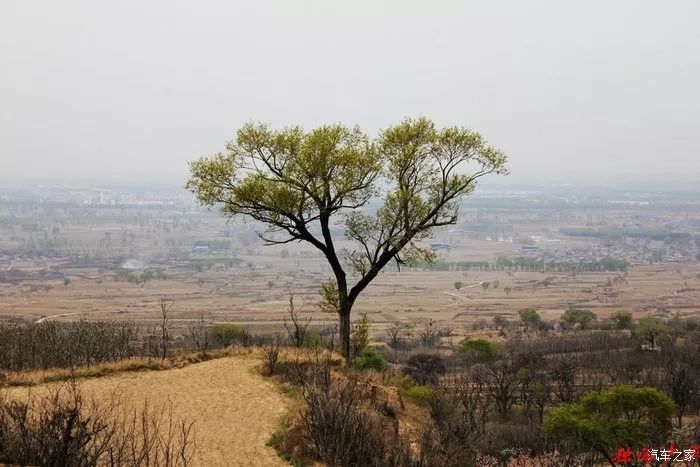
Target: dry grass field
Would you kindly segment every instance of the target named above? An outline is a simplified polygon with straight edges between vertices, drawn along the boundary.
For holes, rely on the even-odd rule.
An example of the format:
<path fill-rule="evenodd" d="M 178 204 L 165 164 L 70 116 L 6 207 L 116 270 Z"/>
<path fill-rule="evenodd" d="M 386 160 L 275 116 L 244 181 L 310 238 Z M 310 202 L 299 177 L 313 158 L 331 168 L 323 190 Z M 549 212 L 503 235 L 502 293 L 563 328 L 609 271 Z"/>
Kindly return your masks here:
<path fill-rule="evenodd" d="M 189 365 L 183 368 L 159 371 L 131 372 L 100 378 L 80 380 L 78 384 L 83 395 L 100 400 L 107 400 L 116 394 L 127 404 L 138 410 L 147 400 L 151 408 L 167 407 L 171 404 L 175 418 L 194 423 L 196 448 L 193 463 L 199 466 L 265 466 L 286 465 L 266 443 L 278 426 L 282 416 L 287 412 L 287 402 L 271 382 L 263 379 L 255 368 L 260 362 L 251 356 L 241 355 Z M 9 390 L 13 397 L 24 397 L 30 389 L 22 388 L 14 388 Z M 34 393 L 53 387 L 45 384 L 31 389 Z"/>
<path fill-rule="evenodd" d="M 376 334 L 393 321 L 419 323 L 432 319 L 458 336 L 477 320 L 491 320 L 497 314 L 516 317 L 518 310 L 527 307 L 538 308 L 545 319 L 555 319 L 570 305 L 587 307 L 603 318 L 618 310 L 628 310 L 639 317 L 648 314 L 691 316 L 700 316 L 700 267 L 696 264 L 662 264 L 658 265 L 632 265 L 627 273 L 583 273 L 579 274 L 495 271 L 437 271 L 417 270 L 389 271 L 380 275 L 357 301 L 355 312 L 367 312 Z M 0 283 L 0 316 L 36 320 L 115 319 L 132 320 L 148 326 L 158 320 L 158 299 L 164 294 L 174 299 L 174 325 L 182 330 L 202 314 L 218 322 L 235 322 L 245 325 L 253 332 L 279 330 L 287 308 L 289 293 L 295 293 L 297 307 L 310 314 L 315 325 L 336 323 L 334 316 L 318 312 L 313 304 L 319 283 L 328 276 L 321 258 L 311 257 L 282 260 L 277 256 L 260 254 L 244 257 L 241 266 L 217 266 L 195 273 L 174 273 L 164 280 L 154 280 L 141 284 L 133 284 L 100 275 L 99 270 L 61 268 L 72 281 L 67 287 L 59 280 L 14 284 Z M 58 266 L 47 261 L 15 262 L 15 267 L 31 270 Z M 30 290 L 35 285 L 47 285 L 51 288 Z M 459 291 L 452 285 L 457 281 L 464 283 Z M 485 280 L 493 285 L 487 289 L 480 286 Z"/>

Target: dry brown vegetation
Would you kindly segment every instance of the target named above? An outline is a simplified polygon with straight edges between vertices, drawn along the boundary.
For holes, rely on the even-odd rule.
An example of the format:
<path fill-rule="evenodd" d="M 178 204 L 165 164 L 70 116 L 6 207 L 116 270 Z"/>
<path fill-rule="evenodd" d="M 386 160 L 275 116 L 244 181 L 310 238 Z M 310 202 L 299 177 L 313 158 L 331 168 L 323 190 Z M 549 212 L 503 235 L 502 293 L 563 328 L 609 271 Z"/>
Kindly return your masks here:
<path fill-rule="evenodd" d="M 196 442 L 196 450 L 192 461 L 193 465 L 214 466 L 284 465 L 272 448 L 266 446 L 266 442 L 277 427 L 287 408 L 285 399 L 272 383 L 263 379 L 258 372 L 259 358 L 242 355 L 212 360 L 166 371 L 126 372 L 105 377 L 80 380 L 78 384 L 83 395 L 99 402 L 108 400 L 115 392 L 130 407 L 141 407 L 147 401 L 152 407 L 169 406 L 178 420 L 192 421 Z M 7 390 L 10 397 L 23 398 L 28 394 L 27 389 L 11 388 Z M 33 388 L 32 393 L 36 394 L 50 390 L 56 386 L 50 384 Z"/>
<path fill-rule="evenodd" d="M 665 433 L 674 442 L 688 446 L 700 433 L 695 417 L 700 407 L 696 383 L 700 367 L 694 358 L 699 340 L 697 323 L 676 318 L 659 324 L 656 351 L 645 350 L 642 345 L 648 338 L 645 321 L 629 323 L 634 329 L 571 329 L 553 333 L 551 323 L 541 322 L 538 327 L 525 333 L 512 321 L 501 331 L 502 342 L 488 340 L 492 352 L 485 352 L 483 346 L 463 347 L 469 351 L 458 351 L 453 347 L 427 348 L 418 340 L 404 340 L 379 350 L 393 364 L 379 372 L 346 367 L 337 359 L 327 359 L 328 354 L 320 349 L 283 352 L 274 372 L 276 378 L 295 387 L 302 403 L 286 428 L 276 435 L 274 445 L 284 454 L 307 464 L 319 461 L 332 466 L 371 465 L 431 466 L 560 465 L 592 465 L 605 460 L 596 450 L 553 437 L 544 431 L 543 424 L 550 409 L 579 401 L 584 394 L 624 387 L 651 388 L 673 401 L 664 415 L 669 430 L 674 417 L 676 429 L 687 434 Z M 608 440 L 613 450 L 625 440 Z"/>
<path fill-rule="evenodd" d="M 683 317 L 700 316 L 700 266 L 689 264 L 633 266 L 628 273 L 584 273 L 580 274 L 495 271 L 427 271 L 406 269 L 401 272 L 390 271 L 379 276 L 358 301 L 356 313 L 366 312 L 376 336 L 397 321 L 418 324 L 430 319 L 451 329 L 456 336 L 463 336 L 471 324 L 482 319 L 490 320 L 495 314 L 516 318 L 518 309 L 536 307 L 546 319 L 556 319 L 571 303 L 590 309 L 602 318 L 620 310 L 629 310 L 637 317 L 652 313 L 665 314 L 680 313 Z M 98 270 L 63 269 L 72 279 L 71 286 L 64 287 L 59 280 L 41 282 L 51 289 L 27 293 L 22 286 L 0 283 L 0 317 L 38 320 L 48 316 L 50 320 L 107 319 L 135 321 L 146 331 L 159 323 L 159 298 L 164 294 L 176 301 L 172 311 L 173 336 L 186 334 L 188 325 L 197 321 L 203 313 L 208 321 L 240 323 L 252 332 L 284 331 L 283 324 L 290 293 L 315 300 L 320 282 L 328 275 L 318 268 L 318 258 L 299 258 L 299 271 L 290 276 L 289 265 L 273 255 L 242 258 L 257 265 L 256 274 L 252 279 L 245 267 L 217 267 L 190 275 L 173 274 L 170 278 L 137 285 L 100 277 Z M 313 304 L 297 305 L 303 318 L 312 317 L 311 326 L 335 324 L 335 316 L 317 311 Z M 16 268 L 62 267 L 50 261 L 16 262 Z M 478 284 L 497 281 L 500 287 L 484 289 Z M 465 284 L 459 291 L 454 289 L 455 280 Z"/>
<path fill-rule="evenodd" d="M 69 384 L 44 389 L 38 392 L 21 397 L 0 393 L 0 462 L 10 464 L 52 466 L 116 466 L 149 467 L 153 466 L 186 467 L 191 464 L 194 451 L 194 438 L 191 423 L 177 418 L 169 404 L 154 408 L 147 401 L 140 407 L 126 404 L 119 394 L 115 393 L 97 400 L 85 397 L 77 385 Z"/>
<path fill-rule="evenodd" d="M 155 371 L 167 370 L 175 368 L 182 368 L 188 365 L 218 358 L 228 357 L 234 355 L 245 355 L 249 350 L 230 348 L 210 351 L 205 354 L 198 352 L 184 352 L 172 358 L 166 360 L 150 357 L 135 357 L 112 362 L 107 362 L 94 365 L 66 368 L 51 368 L 44 370 L 11 371 L 2 374 L 1 384 L 12 387 L 23 386 L 33 386 L 47 383 L 76 380 L 87 378 L 97 378 L 126 372 Z"/>

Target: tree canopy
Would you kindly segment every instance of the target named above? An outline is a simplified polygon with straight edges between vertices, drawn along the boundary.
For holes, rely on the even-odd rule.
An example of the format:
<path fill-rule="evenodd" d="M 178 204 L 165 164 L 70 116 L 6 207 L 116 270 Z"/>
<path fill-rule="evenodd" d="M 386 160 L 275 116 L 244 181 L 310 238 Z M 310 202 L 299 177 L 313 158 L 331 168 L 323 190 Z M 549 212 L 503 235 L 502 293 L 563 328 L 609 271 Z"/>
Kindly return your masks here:
<path fill-rule="evenodd" d="M 589 310 L 581 309 L 570 307 L 561 315 L 560 320 L 564 327 L 571 328 L 586 329 L 591 321 L 597 320 L 597 315 L 593 312 Z"/>
<path fill-rule="evenodd" d="M 668 333 L 668 327 L 658 319 L 650 316 L 639 319 L 638 323 L 633 330 L 634 334 L 647 340 L 647 342 L 651 349 L 656 349 L 659 336 Z"/>
<path fill-rule="evenodd" d="M 518 311 L 519 316 L 521 320 L 525 325 L 527 327 L 537 328 L 541 321 L 541 318 L 537 310 L 533 308 L 525 308 Z"/>
<path fill-rule="evenodd" d="M 637 448 L 664 445 L 671 430 L 675 406 L 671 399 L 662 392 L 653 388 L 622 385 L 600 392 L 589 392 L 577 403 L 561 405 L 550 410 L 545 418 L 543 426 L 544 432 L 548 435 L 603 454 L 611 463 L 612 452 L 622 446 Z"/>
<path fill-rule="evenodd" d="M 497 342 L 485 339 L 466 339 L 461 342 L 458 351 L 461 353 L 472 355 L 479 360 L 491 360 L 500 355 L 503 351 L 503 346 Z"/>
<path fill-rule="evenodd" d="M 245 215 L 266 225 L 259 235 L 266 245 L 273 245 L 299 241 L 311 244 L 324 254 L 333 271 L 340 321 L 340 334 L 344 352 L 349 350 L 349 321 L 351 308 L 358 296 L 388 262 L 433 260 L 433 252 L 418 243 L 429 237 L 433 228 L 457 223 L 459 198 L 473 192 L 478 179 L 487 174 L 506 174 L 506 155 L 490 145 L 476 132 L 460 127 L 437 128 L 431 120 L 421 118 L 406 120 L 382 131 L 373 139 L 357 128 L 336 124 L 322 126 L 307 132 L 298 126 L 275 130 L 264 124 L 249 123 L 240 128 L 224 152 L 190 162 L 190 178 L 186 185 L 204 205 L 218 205 L 226 216 Z M 345 240 L 352 241 L 353 247 L 339 249 L 333 231 L 339 225 L 344 227 Z M 373 213 L 365 207 L 374 198 L 381 203 Z M 354 274 L 355 282 L 349 285 L 346 270 Z"/>

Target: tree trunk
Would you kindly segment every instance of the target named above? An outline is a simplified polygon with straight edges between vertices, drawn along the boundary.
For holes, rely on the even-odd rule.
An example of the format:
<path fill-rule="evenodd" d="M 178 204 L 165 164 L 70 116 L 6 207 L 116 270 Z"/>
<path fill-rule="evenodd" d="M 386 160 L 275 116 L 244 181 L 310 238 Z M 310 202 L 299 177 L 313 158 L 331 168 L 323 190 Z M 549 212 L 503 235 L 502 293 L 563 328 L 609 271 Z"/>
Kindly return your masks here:
<path fill-rule="evenodd" d="M 347 362 L 350 362 L 351 357 L 350 350 L 350 326 L 351 304 L 341 300 L 339 314 L 339 323 L 340 327 L 339 331 L 341 351 Z"/>

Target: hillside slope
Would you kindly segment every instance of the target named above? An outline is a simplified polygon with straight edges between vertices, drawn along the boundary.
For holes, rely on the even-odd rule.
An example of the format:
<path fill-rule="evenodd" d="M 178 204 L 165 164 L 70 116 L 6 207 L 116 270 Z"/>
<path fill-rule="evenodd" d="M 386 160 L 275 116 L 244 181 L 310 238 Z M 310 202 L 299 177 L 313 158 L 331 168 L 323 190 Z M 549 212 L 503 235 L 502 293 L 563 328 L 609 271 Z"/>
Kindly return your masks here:
<path fill-rule="evenodd" d="M 80 380 L 79 384 L 84 396 L 99 399 L 109 399 L 115 392 L 124 400 L 138 408 L 147 400 L 152 408 L 171 403 L 175 418 L 195 422 L 196 448 L 194 464 L 204 466 L 263 466 L 288 465 L 277 456 L 274 450 L 264 444 L 275 430 L 286 409 L 284 398 L 269 381 L 265 381 L 255 370 L 257 360 L 243 355 L 216 359 L 172 370 L 125 373 L 101 378 Z M 17 388 L 10 391 L 17 395 L 28 392 L 27 388 Z M 39 388 L 33 388 L 35 394 Z"/>

